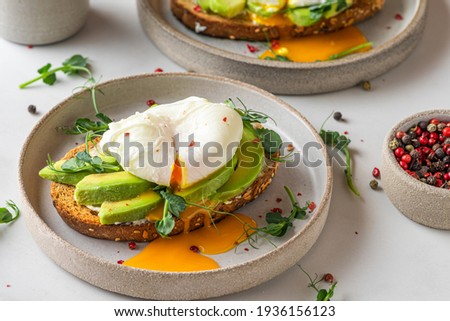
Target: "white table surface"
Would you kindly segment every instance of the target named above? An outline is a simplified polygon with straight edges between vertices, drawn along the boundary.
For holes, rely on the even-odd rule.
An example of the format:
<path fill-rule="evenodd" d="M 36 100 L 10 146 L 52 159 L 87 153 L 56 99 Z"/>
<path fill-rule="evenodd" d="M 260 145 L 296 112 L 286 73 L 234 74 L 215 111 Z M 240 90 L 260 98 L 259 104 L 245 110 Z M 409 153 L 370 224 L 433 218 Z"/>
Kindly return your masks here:
<path fill-rule="evenodd" d="M 359 199 L 352 196 L 347 188 L 341 168 L 334 167 L 334 192 L 328 220 L 318 241 L 300 263 L 308 272 L 321 274 L 331 272 L 338 281 L 334 299 L 339 300 L 449 300 L 450 232 L 427 228 L 411 221 L 398 212 L 381 190 L 374 191 L 369 188 L 373 166 L 380 166 L 380 152 L 383 138 L 391 126 L 409 114 L 437 107 L 450 109 L 450 0 L 429 1 L 429 14 L 425 34 L 418 47 L 406 61 L 388 73 L 372 80 L 373 91 L 367 92 L 357 87 L 339 92 L 319 95 L 280 97 L 302 112 L 317 128 L 333 109 L 342 112 L 347 122 L 329 121 L 327 128 L 349 132 L 354 158 L 354 176 L 363 196 Z M 73 38 L 53 45 L 30 48 L 0 39 L 1 74 L 0 79 L 0 129 L 2 152 L 0 156 L 0 204 L 9 199 L 20 200 L 17 169 L 20 150 L 29 132 L 43 114 L 70 94 L 81 81 L 64 77 L 54 86 L 35 85 L 26 90 L 18 90 L 18 84 L 33 77 L 37 68 L 49 62 L 57 64 L 77 52 L 90 58 L 95 75 L 105 80 L 123 76 L 152 72 L 158 67 L 168 72 L 185 70 L 163 55 L 146 37 L 139 24 L 134 1 L 112 0 L 91 0 L 91 12 L 85 28 Z M 0 226 L 0 300 L 128 300 L 132 298 L 101 290 L 79 279 L 60 268 L 44 255 L 28 233 L 23 217 L 12 224 Z M 314 300 L 316 294 L 307 287 L 307 278 L 296 266 L 278 277 L 255 288 L 218 299 L 225 300 Z M 29 104 L 36 104 L 39 114 L 34 116 L 26 111 Z"/>

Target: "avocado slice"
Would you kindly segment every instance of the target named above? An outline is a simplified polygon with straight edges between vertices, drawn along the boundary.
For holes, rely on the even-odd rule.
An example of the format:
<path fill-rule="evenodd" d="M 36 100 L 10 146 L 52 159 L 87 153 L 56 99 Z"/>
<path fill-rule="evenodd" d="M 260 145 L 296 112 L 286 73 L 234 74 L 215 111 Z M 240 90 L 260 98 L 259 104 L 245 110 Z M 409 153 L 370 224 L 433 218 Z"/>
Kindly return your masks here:
<path fill-rule="evenodd" d="M 76 184 L 75 193 L 75 197 L 78 203 L 84 205 L 92 205 L 101 204 L 106 201 L 117 201 L 130 199 L 142 193 L 155 185 L 153 183 L 137 177 L 127 172 L 123 171 L 119 172 L 88 175 Z"/>
<path fill-rule="evenodd" d="M 248 0 L 247 2 L 247 6 L 248 10 L 260 16 L 265 17 L 269 17 L 279 12 L 284 8 L 286 4 L 286 0 L 278 0 L 278 3 L 274 3 L 273 1 L 267 2 L 269 1 L 253 0 Z"/>
<path fill-rule="evenodd" d="M 92 174 L 92 172 L 85 171 L 72 173 L 63 172 L 55 171 L 47 166 L 39 171 L 39 176 L 44 179 L 59 183 L 70 185 L 76 185 L 80 181 L 87 176 Z M 61 166 L 66 160 L 61 160 L 54 163 L 54 168 L 61 171 Z"/>
<path fill-rule="evenodd" d="M 306 7 L 292 7 L 288 5 L 289 9 L 286 15 L 295 25 L 306 27 L 312 25 L 317 22 L 324 18 L 328 19 L 335 16 L 349 7 L 353 4 L 353 0 L 330 0 L 322 4 L 313 5 Z"/>
<path fill-rule="evenodd" d="M 209 11 L 210 9 L 210 0 L 197 0 L 198 5 L 205 11 Z"/>
<path fill-rule="evenodd" d="M 183 190 L 176 192 L 175 194 L 182 197 L 187 201 L 192 202 L 197 202 L 208 197 L 215 192 L 228 181 L 234 172 L 238 159 L 237 152 L 232 159 L 223 167 L 196 184 Z"/>
<path fill-rule="evenodd" d="M 161 196 L 156 192 L 152 190 L 147 190 L 136 197 L 131 199 L 114 202 L 103 202 L 99 214 L 98 214 L 101 224 L 111 224 L 138 221 L 145 218 L 149 211 L 157 207 L 162 201 Z"/>
<path fill-rule="evenodd" d="M 246 4 L 246 0 L 210 0 L 209 3 L 209 8 L 212 12 L 224 17 L 228 18 L 232 18 L 240 14 L 245 8 Z"/>
<path fill-rule="evenodd" d="M 230 179 L 211 196 L 210 199 L 221 202 L 229 199 L 241 193 L 251 185 L 261 172 L 262 166 L 264 159 L 264 149 L 261 143 L 257 141 L 257 137 L 255 133 L 248 128 L 244 127 L 243 137 L 239 148 L 237 152 L 238 162 L 235 172 L 231 175 Z"/>
<path fill-rule="evenodd" d="M 89 175 L 92 175 L 93 173 L 89 171 L 73 172 L 66 172 L 60 171 L 62 166 L 67 160 L 60 160 L 54 163 L 54 167 L 56 171 L 52 169 L 47 166 L 39 171 L 39 176 L 44 179 L 59 183 L 70 185 L 75 185 L 84 178 Z M 117 161 L 114 157 L 106 155 L 99 155 L 103 162 L 114 165 L 118 165 Z"/>

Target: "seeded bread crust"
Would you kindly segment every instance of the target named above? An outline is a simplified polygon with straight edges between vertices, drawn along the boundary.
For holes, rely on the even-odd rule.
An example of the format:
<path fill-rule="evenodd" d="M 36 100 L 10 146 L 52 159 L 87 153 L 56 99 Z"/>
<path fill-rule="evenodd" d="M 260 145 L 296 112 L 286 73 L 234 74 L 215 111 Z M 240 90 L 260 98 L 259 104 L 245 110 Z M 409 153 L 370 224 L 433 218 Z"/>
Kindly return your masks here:
<path fill-rule="evenodd" d="M 147 242 L 156 239 L 158 236 L 154 223 L 148 222 L 138 225 L 125 224 L 113 225 L 102 225 L 96 212 L 84 206 L 80 205 L 75 201 L 74 196 L 75 187 L 73 186 L 52 182 L 50 189 L 50 193 L 54 206 L 61 217 L 71 228 L 85 235 L 96 238 L 118 241 L 126 241 Z M 278 163 L 265 159 L 266 163 L 260 176 L 241 194 L 223 203 L 216 205 L 216 211 L 233 212 L 259 196 L 270 184 L 278 168 Z M 198 214 L 190 220 L 189 232 L 203 226 L 205 217 L 203 214 Z M 184 221 L 180 219 L 176 219 L 175 227 L 170 235 L 175 235 L 184 231 Z M 67 153 L 62 159 L 69 159 L 75 156 L 77 152 L 84 150 L 84 146 L 78 146 Z M 225 214 L 221 214 L 211 213 L 214 222 L 218 222 L 225 217 Z"/>
<path fill-rule="evenodd" d="M 171 9 L 173 14 L 185 25 L 192 30 L 196 30 L 196 26 L 207 27 L 201 33 L 212 37 L 256 41 L 266 41 L 266 37 L 270 39 L 278 39 L 281 37 L 300 37 L 331 32 L 347 27 L 371 17 L 383 7 L 385 0 L 354 0 L 353 4 L 350 8 L 331 18 L 321 20 L 309 27 L 302 27 L 294 25 L 284 26 L 267 26 L 255 24 L 246 17 L 237 17 L 232 19 L 228 19 L 214 14 L 206 13 L 201 10 L 196 9 L 197 4 L 195 0 L 171 0 Z"/>

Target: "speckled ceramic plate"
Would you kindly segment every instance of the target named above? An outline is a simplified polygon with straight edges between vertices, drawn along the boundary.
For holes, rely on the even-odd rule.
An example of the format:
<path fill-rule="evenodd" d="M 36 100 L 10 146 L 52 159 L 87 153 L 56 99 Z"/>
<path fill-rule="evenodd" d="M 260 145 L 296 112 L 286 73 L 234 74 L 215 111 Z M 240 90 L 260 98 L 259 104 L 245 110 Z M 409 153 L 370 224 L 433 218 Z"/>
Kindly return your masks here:
<path fill-rule="evenodd" d="M 197 34 L 184 26 L 171 14 L 168 0 L 137 0 L 139 17 L 144 30 L 152 41 L 169 57 L 188 70 L 198 72 L 224 76 L 250 83 L 276 94 L 305 94 L 320 93 L 339 90 L 351 87 L 363 81 L 372 79 L 390 70 L 403 61 L 412 51 L 420 39 L 424 29 L 426 17 L 427 0 L 387 0 L 384 9 L 372 18 L 358 25 L 368 39 L 374 43 L 374 49 L 368 52 L 352 55 L 339 60 L 316 63 L 297 63 L 260 60 L 246 48 L 248 42 L 219 39 Z M 402 19 L 395 19 L 396 14 L 401 14 Z"/>
<path fill-rule="evenodd" d="M 76 145 L 77 138 L 57 132 L 54 128 L 70 124 L 78 117 L 94 117 L 89 92 L 81 92 L 60 103 L 42 118 L 30 134 L 23 148 L 20 163 L 20 181 L 23 197 L 21 208 L 26 216 L 27 225 L 36 242 L 48 256 L 63 268 L 81 279 L 101 288 L 131 296 L 149 299 L 201 299 L 229 294 L 253 287 L 283 272 L 296 263 L 313 246 L 325 223 L 331 198 L 332 177 L 327 154 L 317 133 L 305 118 L 291 107 L 271 94 L 250 85 L 228 79 L 194 74 L 157 74 L 136 76 L 109 81 L 98 86 L 104 95 L 98 95 L 98 104 L 103 112 L 117 120 L 147 108 L 146 101 L 152 99 L 159 103 L 168 103 L 193 95 L 207 98 L 220 103 L 230 97 L 239 97 L 246 105 L 263 112 L 274 118 L 278 125 L 277 130 L 286 142 L 290 141 L 302 153 L 301 163 L 294 167 L 281 166 L 269 189 L 256 200 L 240 210 L 253 217 L 260 225 L 265 224 L 261 216 L 273 207 L 281 207 L 288 212 L 289 206 L 287 200 L 280 203 L 275 202 L 277 197 L 287 198 L 283 190 L 284 185 L 290 186 L 294 192 L 303 193 L 298 202 L 314 201 L 318 208 L 305 220 L 296 220 L 294 228 L 283 238 L 273 240 L 277 247 L 264 242 L 256 249 L 243 245 L 238 250 L 212 257 L 222 266 L 216 270 L 191 273 L 168 273 L 132 268 L 117 264 L 117 260 L 125 260 L 137 253 L 129 250 L 127 243 L 115 242 L 95 239 L 82 235 L 68 227 L 61 219 L 53 207 L 49 194 L 49 182 L 39 179 L 38 172 L 44 165 L 49 153 L 55 160 Z M 316 165 L 305 166 L 309 162 Z M 140 249 L 146 244 L 139 244 Z"/>

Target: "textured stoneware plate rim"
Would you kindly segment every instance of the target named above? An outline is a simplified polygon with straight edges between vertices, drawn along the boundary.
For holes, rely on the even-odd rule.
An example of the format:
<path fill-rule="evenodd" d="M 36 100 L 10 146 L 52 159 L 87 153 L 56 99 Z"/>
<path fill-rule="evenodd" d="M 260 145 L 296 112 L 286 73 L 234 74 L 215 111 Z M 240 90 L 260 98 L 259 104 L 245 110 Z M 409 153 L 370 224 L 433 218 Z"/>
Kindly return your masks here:
<path fill-rule="evenodd" d="M 157 21 L 158 25 L 168 33 L 185 43 L 193 46 L 208 53 L 231 60 L 252 65 L 285 69 L 296 69 L 303 70 L 314 69 L 326 69 L 332 67 L 338 67 L 357 63 L 361 63 L 382 55 L 390 49 L 404 42 L 411 34 L 416 32 L 416 29 L 420 21 L 425 15 L 427 7 L 427 0 L 418 0 L 419 2 L 414 15 L 407 25 L 398 35 L 367 52 L 352 55 L 331 61 L 324 61 L 319 63 L 306 63 L 292 62 L 288 63 L 284 62 L 264 60 L 232 53 L 198 41 L 182 33 L 174 28 L 161 17 L 152 6 L 148 4 L 150 0 L 136 0 L 144 3 L 146 9 L 151 13 L 153 18 Z"/>
<path fill-rule="evenodd" d="M 245 262 L 214 270 L 194 272 L 162 272 L 133 268 L 117 264 L 109 260 L 91 254 L 73 245 L 55 232 L 42 218 L 34 209 L 28 196 L 25 190 L 25 178 L 23 175 L 23 167 L 28 150 L 32 144 L 34 135 L 43 125 L 74 99 L 86 92 L 86 90 L 75 94 L 67 98 L 53 108 L 42 117 L 34 127 L 26 140 L 21 152 L 19 164 L 19 183 L 28 229 L 40 247 L 43 247 L 38 240 L 37 233 L 43 234 L 59 244 L 62 247 L 70 250 L 88 261 L 95 262 L 107 267 L 109 269 L 124 271 L 141 275 L 162 277 L 182 274 L 183 276 L 196 275 L 211 275 L 224 273 L 238 269 L 242 266 L 251 265 L 258 261 L 272 256 L 283 250 L 297 239 L 302 237 L 315 222 L 324 216 L 326 218 L 332 190 L 332 172 L 328 153 L 321 139 L 317 132 L 307 119 L 299 112 L 277 97 L 263 90 L 251 85 L 222 77 L 192 73 L 162 73 L 160 74 L 144 74 L 114 79 L 104 82 L 98 85 L 99 89 L 117 83 L 124 82 L 135 79 L 150 77 L 194 77 L 224 83 L 229 83 L 243 87 L 275 102 L 282 108 L 286 109 L 290 113 L 295 116 L 296 121 L 302 122 L 320 145 L 322 149 L 322 154 L 324 158 L 326 167 L 326 175 L 323 195 L 317 208 L 314 213 L 298 233 L 278 247 L 259 257 L 245 261 Z M 63 266 L 61 262 L 44 251 L 50 258 L 63 268 L 78 277 L 101 288 L 127 295 L 131 295 L 129 291 L 125 293 L 110 288 L 111 287 L 96 283 L 95 280 L 87 280 L 79 275 L 79 272 L 75 272 Z M 222 293 L 218 295 L 234 293 L 235 291 Z M 36 223 L 40 226 L 30 226 L 31 223 Z M 38 233 L 36 229 L 40 229 Z"/>
<path fill-rule="evenodd" d="M 408 174 L 398 165 L 393 153 L 388 147 L 390 141 L 394 138 L 395 134 L 398 130 L 402 130 L 406 129 L 407 125 L 415 122 L 419 117 L 422 118 L 426 116 L 430 117 L 434 117 L 440 115 L 447 115 L 450 119 L 450 109 L 445 109 L 431 109 L 416 113 L 405 118 L 392 127 L 389 131 L 384 140 L 383 145 L 383 149 L 385 153 L 388 153 L 388 158 L 389 162 L 393 164 L 398 172 L 400 172 L 406 181 L 412 184 L 416 184 L 417 188 L 419 188 L 427 193 L 432 193 L 440 195 L 444 197 L 450 197 L 450 190 L 434 187 L 424 183 L 420 182 L 416 179 L 412 177 Z"/>

